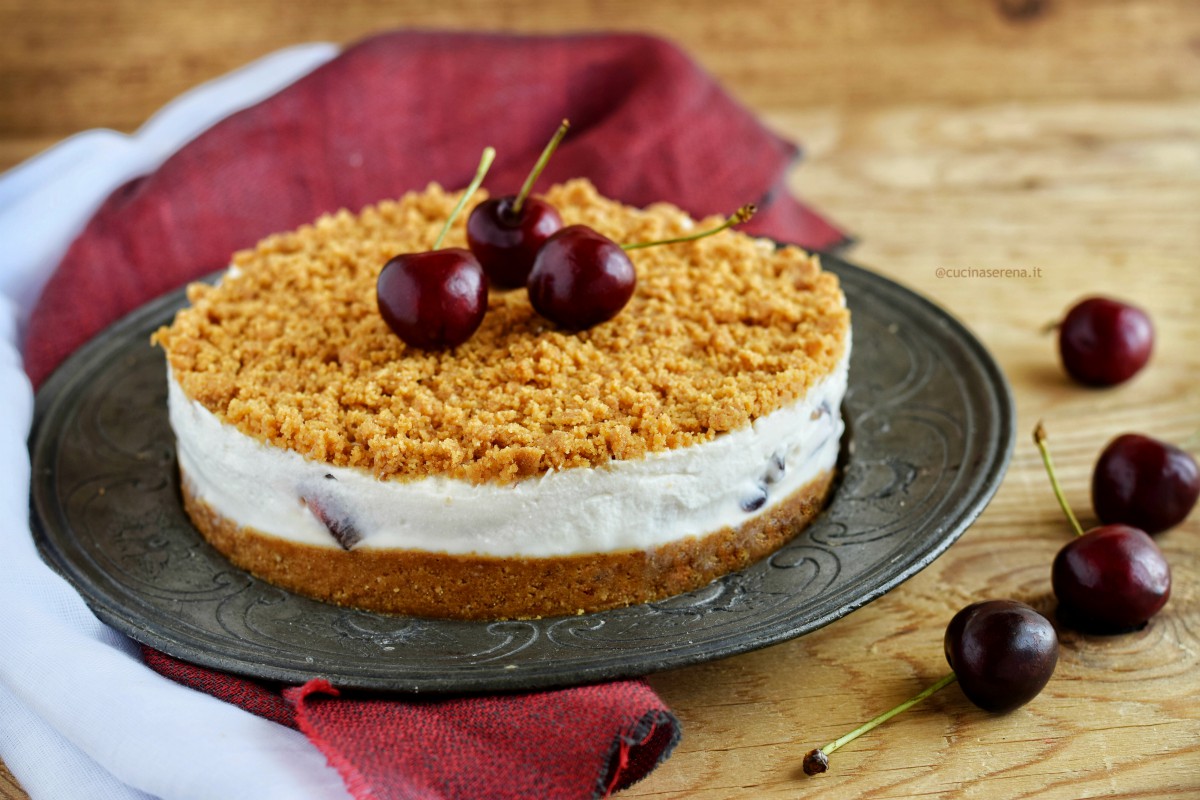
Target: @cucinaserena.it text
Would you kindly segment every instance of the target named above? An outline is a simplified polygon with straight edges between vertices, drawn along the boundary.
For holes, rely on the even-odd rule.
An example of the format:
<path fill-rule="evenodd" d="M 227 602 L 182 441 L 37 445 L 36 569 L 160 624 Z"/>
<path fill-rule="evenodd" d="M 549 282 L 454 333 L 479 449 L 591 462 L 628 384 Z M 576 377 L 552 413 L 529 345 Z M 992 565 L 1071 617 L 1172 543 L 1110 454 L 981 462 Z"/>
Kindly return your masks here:
<path fill-rule="evenodd" d="M 992 279 L 1002 278 L 1015 279 L 1042 278 L 1042 271 L 1041 267 L 1023 268 L 940 268 L 935 269 L 935 276 L 940 279 L 944 278 L 959 279 L 973 278 Z"/>

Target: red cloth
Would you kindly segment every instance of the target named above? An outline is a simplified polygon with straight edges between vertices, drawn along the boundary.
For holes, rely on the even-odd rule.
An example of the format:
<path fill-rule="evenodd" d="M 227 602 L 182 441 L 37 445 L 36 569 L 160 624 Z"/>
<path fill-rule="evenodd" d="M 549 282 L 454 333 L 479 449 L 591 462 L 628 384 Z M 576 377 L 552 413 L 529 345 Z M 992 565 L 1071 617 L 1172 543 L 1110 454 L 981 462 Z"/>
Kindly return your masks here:
<path fill-rule="evenodd" d="M 437 181 L 452 189 L 467 185 L 485 145 L 494 145 L 499 155 L 484 185 L 502 194 L 516 191 L 546 140 L 565 116 L 573 127 L 542 176 L 541 187 L 575 176 L 589 177 L 603 194 L 638 206 L 668 200 L 696 215 L 725 214 L 750 201 L 762 210 L 744 229 L 818 250 L 838 246 L 845 236 L 787 194 L 784 177 L 799 153 L 796 146 L 770 133 L 678 49 L 658 39 L 633 35 L 588 35 L 541 38 L 471 34 L 397 32 L 367 39 L 268 100 L 222 121 L 178 152 L 155 172 L 124 185 L 107 200 L 66 254 L 31 318 L 25 349 L 27 369 L 36 386 L 72 351 L 129 310 L 188 281 L 226 266 L 232 253 L 273 232 L 287 230 L 343 207 L 353 209 Z"/>
<path fill-rule="evenodd" d="M 26 367 L 36 386 L 73 350 L 122 315 L 158 295 L 226 265 L 233 251 L 342 207 L 355 208 L 437 181 L 452 189 L 467 184 L 485 144 L 495 146 L 499 155 L 486 184 L 502 193 L 516 191 L 551 131 L 567 116 L 573 129 L 546 169 L 541 185 L 585 175 L 605 194 L 639 206 L 666 199 L 697 215 L 725 213 L 749 201 L 763 209 L 746 229 L 820 250 L 843 243 L 844 235 L 787 195 L 784 176 L 798 154 L 797 147 L 769 133 L 681 52 L 661 40 L 636 35 L 590 35 L 543 38 L 463 34 L 397 32 L 365 40 L 278 94 L 221 122 L 179 151 L 157 170 L 114 191 L 70 248 L 33 312 L 25 346 Z M 637 781 L 668 755 L 679 735 L 678 723 L 644 682 L 632 681 L 528 694 L 446 699 L 342 696 L 322 681 L 289 690 L 197 667 L 147 649 L 146 662 L 160 673 L 306 733 L 340 771 L 357 798 L 595 797 Z"/>
<path fill-rule="evenodd" d="M 500 696 L 404 699 L 341 693 L 321 678 L 299 687 L 284 688 L 181 662 L 150 648 L 142 648 L 145 663 L 163 675 L 305 733 L 339 771 L 354 797 L 375 800 L 402 800 L 564 798 L 600 797 L 630 785 L 646 775 L 669 754 L 679 737 L 678 722 L 644 681 L 624 681 L 544 692 Z"/>

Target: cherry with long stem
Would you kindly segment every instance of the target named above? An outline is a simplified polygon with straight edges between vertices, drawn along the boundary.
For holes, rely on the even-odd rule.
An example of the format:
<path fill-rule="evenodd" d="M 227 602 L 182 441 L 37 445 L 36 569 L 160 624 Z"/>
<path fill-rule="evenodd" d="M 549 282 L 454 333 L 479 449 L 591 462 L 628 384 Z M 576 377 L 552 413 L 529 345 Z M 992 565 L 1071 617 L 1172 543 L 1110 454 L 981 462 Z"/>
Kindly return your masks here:
<path fill-rule="evenodd" d="M 521 213 L 523 206 L 533 187 L 548 163 L 551 157 L 567 133 L 570 127 L 569 120 L 564 119 L 555 133 L 545 147 L 527 177 L 511 205 L 511 213 L 517 216 Z"/>
<path fill-rule="evenodd" d="M 483 150 L 476 174 L 462 194 L 446 220 L 432 248 L 433 251 L 439 250 L 454 221 L 469 199 L 480 187 L 496 156 L 496 151 L 490 145 Z"/>
<path fill-rule="evenodd" d="M 749 221 L 757 211 L 757 207 L 753 204 L 748 204 L 738 209 L 717 227 L 678 237 L 644 242 L 621 244 L 621 250 L 628 251 L 656 246 L 682 243 L 696 240 L 716 234 L 733 226 Z"/>
<path fill-rule="evenodd" d="M 573 225 L 563 228 L 547 239 L 538 252 L 526 283 L 531 304 L 539 314 L 564 329 L 577 331 L 593 327 L 612 318 L 623 308 L 632 296 L 636 286 L 636 270 L 626 251 L 660 245 L 668 245 L 692 241 L 715 234 L 751 218 L 756 208 L 752 204 L 741 208 L 715 228 L 669 239 L 620 245 L 586 225 Z"/>
<path fill-rule="evenodd" d="M 803 762 L 804 771 L 810 775 L 827 771 L 829 754 L 949 685 L 957 681 L 966 697 L 979 708 L 996 713 L 1008 712 L 1032 700 L 1046 684 L 1053 673 L 1058 657 L 1057 637 L 1049 621 L 1025 604 L 1009 600 L 994 600 L 969 604 L 950 620 L 944 635 L 944 650 L 951 672 L 918 694 L 823 747 L 808 753 Z"/>
<path fill-rule="evenodd" d="M 1067 501 L 1056 474 L 1047 442 L 1048 437 L 1043 423 L 1039 421 L 1036 425 L 1033 434 L 1033 438 L 1041 456 L 1055 496 L 1060 506 L 1077 536 L 1083 536 L 1085 531 Z"/>
<path fill-rule="evenodd" d="M 545 200 L 531 195 L 532 189 L 569 128 L 569 122 L 565 119 L 545 147 L 517 194 L 490 198 L 478 204 L 468 217 L 466 228 L 468 246 L 480 263 L 492 286 L 501 289 L 513 289 L 525 284 L 538 251 L 547 239 L 563 227 L 563 221 L 556 208 Z"/>
<path fill-rule="evenodd" d="M 495 157 L 495 150 L 488 146 L 483 152 L 476 174 L 445 222 L 430 251 L 397 255 L 384 265 L 377 279 L 376 292 L 379 311 L 389 328 L 409 346 L 428 350 L 455 346 L 466 341 L 481 324 L 487 308 L 487 287 L 485 275 L 475 256 L 464 248 L 440 249 L 455 219 L 467 201 L 478 189 Z"/>
<path fill-rule="evenodd" d="M 1053 562 L 1051 574 L 1052 587 L 1059 604 L 1059 617 L 1064 623 L 1087 632 L 1103 634 L 1122 633 L 1141 627 L 1164 606 L 1170 595 L 1171 575 L 1169 566 L 1161 550 L 1144 530 L 1125 524 L 1106 524 L 1085 532 L 1068 504 L 1057 478 L 1050 454 L 1045 427 L 1040 421 L 1035 428 L 1033 438 L 1039 450 L 1056 497 L 1077 536 L 1059 550 Z"/>

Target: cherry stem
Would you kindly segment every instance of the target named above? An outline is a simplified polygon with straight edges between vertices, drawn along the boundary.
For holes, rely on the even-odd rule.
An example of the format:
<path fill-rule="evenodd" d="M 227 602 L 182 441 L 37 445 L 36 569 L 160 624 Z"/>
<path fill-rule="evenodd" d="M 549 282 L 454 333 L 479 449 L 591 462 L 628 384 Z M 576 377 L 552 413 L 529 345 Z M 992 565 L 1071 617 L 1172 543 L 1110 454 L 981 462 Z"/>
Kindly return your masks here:
<path fill-rule="evenodd" d="M 484 148 L 476 174 L 461 196 L 458 202 L 447 219 L 433 246 L 432 250 L 439 250 L 454 220 L 464 207 L 467 201 L 479 188 L 496 155 L 495 149 L 489 146 Z"/>
<path fill-rule="evenodd" d="M 740 208 L 716 228 L 676 238 L 628 244 L 621 244 L 622 249 L 626 251 L 660 245 L 680 243 L 700 239 L 720 232 L 737 224 L 743 223 L 751 219 L 757 210 L 755 205 L 749 204 Z"/>
<path fill-rule="evenodd" d="M 1200 430 L 1197 430 L 1186 440 L 1180 445 L 1181 449 L 1194 454 L 1200 455 Z"/>
<path fill-rule="evenodd" d="M 552 155 L 566 134 L 570 126 L 569 121 L 564 119 L 555 133 L 542 152 L 538 160 L 527 177 L 512 205 L 511 210 L 513 215 L 519 214 L 525 200 L 532 190 L 533 186 L 547 164 Z"/>
<path fill-rule="evenodd" d="M 1060 506 L 1070 522 L 1076 534 L 1082 536 L 1084 531 L 1079 521 L 1068 504 L 1058 480 L 1053 466 L 1047 441 L 1048 437 L 1041 421 L 1039 421 L 1034 429 L 1033 438 L 1040 452 L 1055 495 Z"/>
<path fill-rule="evenodd" d="M 804 758 L 803 767 L 806 774 L 811 775 L 822 773 L 828 769 L 828 755 L 850 742 L 917 704 L 956 680 L 956 674 L 951 672 L 913 697 L 867 722 L 858 728 L 831 742 L 822 748 L 811 751 Z"/>

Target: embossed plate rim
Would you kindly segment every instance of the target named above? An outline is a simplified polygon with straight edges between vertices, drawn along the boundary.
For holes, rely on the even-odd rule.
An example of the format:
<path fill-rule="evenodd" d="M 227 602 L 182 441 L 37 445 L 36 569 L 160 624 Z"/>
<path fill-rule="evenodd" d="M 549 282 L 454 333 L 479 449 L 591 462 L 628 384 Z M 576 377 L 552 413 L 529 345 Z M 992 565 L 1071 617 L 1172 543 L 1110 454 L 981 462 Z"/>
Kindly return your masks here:
<path fill-rule="evenodd" d="M 520 649 L 491 663 L 477 661 L 459 669 L 442 664 L 398 664 L 383 658 L 377 665 L 347 667 L 324 660 L 310 667 L 296 667 L 297 653 L 271 652 L 261 646 L 233 648 L 222 637 L 195 631 L 183 624 L 173 627 L 151 621 L 153 604 L 128 589 L 115 595 L 93 579 L 54 538 L 70 530 L 69 522 L 59 518 L 63 506 L 49 489 L 54 474 L 46 473 L 47 447 L 58 439 L 43 423 L 78 391 L 85 391 L 96 362 L 123 350 L 134 332 L 172 312 L 182 301 L 182 289 L 146 304 L 119 321 L 79 350 L 48 380 L 38 395 L 31 444 L 35 470 L 31 500 L 31 521 L 37 545 L 44 559 L 71 583 L 101 620 L 137 641 L 194 663 L 262 679 L 297 682 L 320 676 L 346 688 L 418 692 L 461 692 L 533 689 L 629 677 L 743 653 L 809 633 L 869 603 L 920 571 L 945 551 L 981 513 L 998 488 L 1011 457 L 1015 438 L 1014 409 L 1011 392 L 1003 373 L 982 344 L 962 323 L 926 298 L 887 278 L 832 256 L 823 255 L 824 264 L 850 284 L 860 284 L 911 306 L 910 312 L 938 325 L 964 352 L 983 380 L 972 388 L 984 390 L 991 406 L 986 422 L 990 439 L 980 447 L 991 455 L 977 481 L 977 491 L 956 507 L 958 514 L 941 534 L 921 541 L 921 546 L 864 574 L 864 585 L 840 585 L 834 595 L 842 599 L 818 615 L 802 616 L 803 607 L 792 609 L 792 615 L 738 637 L 735 630 L 691 649 L 681 640 L 678 647 L 633 654 L 599 648 L 579 660 L 566 660 L 560 669 L 555 660 L 544 657 L 534 663 L 523 662 Z M 598 629 L 624 612 L 661 613 L 662 603 L 528 624 L 544 634 L 557 626 L 596 624 Z M 468 625 L 485 632 L 490 624 L 434 620 L 429 626 Z M 334 615 L 345 610 L 317 603 Z M 851 389 L 857 381 L 852 369 Z"/>

